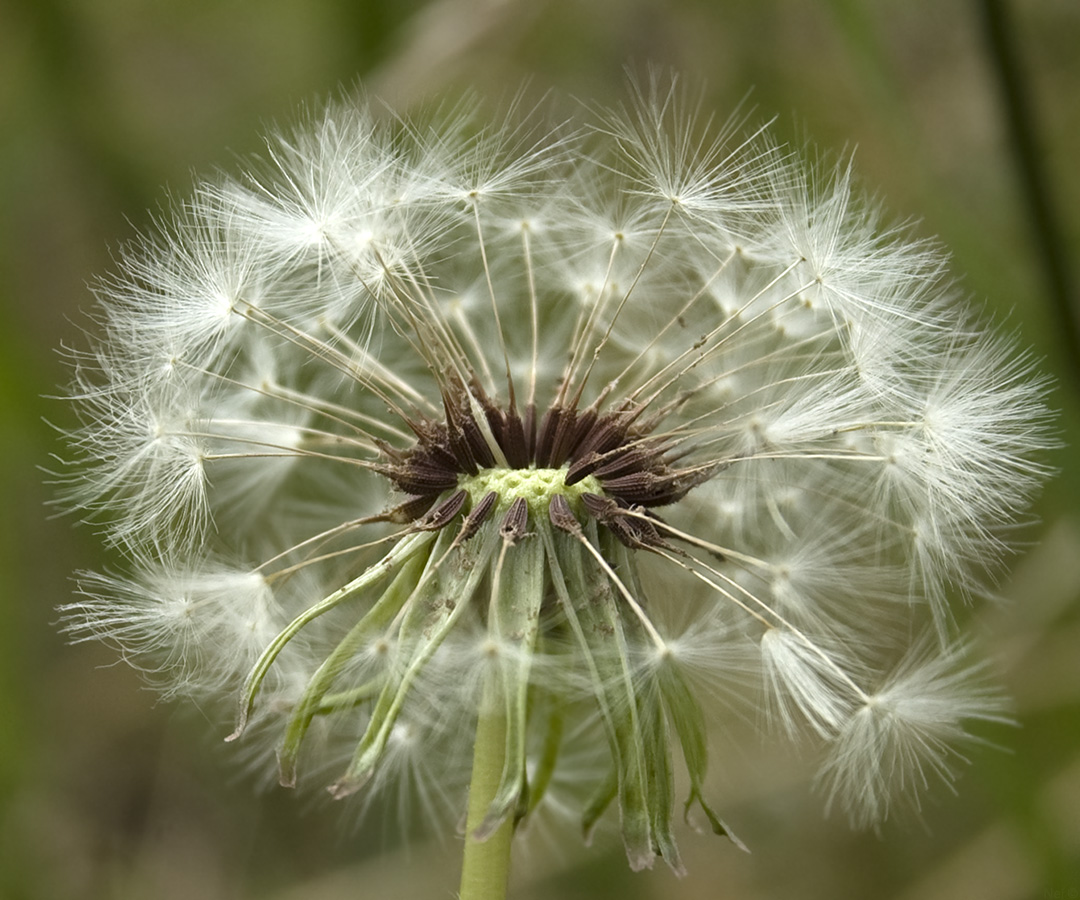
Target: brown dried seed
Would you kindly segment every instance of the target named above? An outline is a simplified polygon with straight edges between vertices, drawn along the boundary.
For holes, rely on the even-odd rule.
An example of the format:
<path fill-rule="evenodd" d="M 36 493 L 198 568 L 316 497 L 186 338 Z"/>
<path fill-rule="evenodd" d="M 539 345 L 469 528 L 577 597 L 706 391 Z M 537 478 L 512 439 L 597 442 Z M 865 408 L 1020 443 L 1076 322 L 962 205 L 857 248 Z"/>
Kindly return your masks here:
<path fill-rule="evenodd" d="M 424 494 L 438 494 L 456 486 L 458 481 L 457 473 L 448 469 L 428 464 L 422 460 L 412 460 L 404 466 L 394 468 L 390 476 L 397 486 L 407 493 L 419 495 Z"/>
<path fill-rule="evenodd" d="M 465 490 L 459 490 L 445 500 L 429 512 L 417 527 L 422 530 L 438 530 L 449 524 L 462 508 L 468 495 Z"/>
<path fill-rule="evenodd" d="M 524 497 L 518 497 L 514 501 L 505 515 L 500 526 L 500 533 L 504 541 L 513 544 L 526 534 L 528 518 L 528 504 Z"/>
<path fill-rule="evenodd" d="M 492 490 L 480 500 L 466 516 L 458 535 L 454 541 L 458 544 L 463 543 L 473 537 L 491 513 L 498 499 L 498 494 Z"/>
<path fill-rule="evenodd" d="M 525 425 L 516 410 L 512 410 L 506 416 L 500 443 L 510 466 L 517 469 L 526 468 L 530 460 L 530 454 L 526 437 Z"/>
<path fill-rule="evenodd" d="M 562 531 L 572 534 L 577 534 L 581 533 L 581 527 L 573 513 L 565 496 L 556 493 L 551 499 L 549 506 L 549 519 L 554 527 Z"/>
<path fill-rule="evenodd" d="M 610 498 L 590 492 L 584 492 L 581 496 L 582 501 L 588 513 L 601 522 L 606 522 L 607 519 L 618 511 L 618 506 L 616 502 Z"/>
<path fill-rule="evenodd" d="M 552 465 L 552 452 L 556 434 L 559 430 L 561 422 L 567 411 L 563 408 L 558 406 L 553 406 L 546 411 L 541 420 L 537 437 L 536 456 L 536 462 L 538 466 L 547 467 Z"/>

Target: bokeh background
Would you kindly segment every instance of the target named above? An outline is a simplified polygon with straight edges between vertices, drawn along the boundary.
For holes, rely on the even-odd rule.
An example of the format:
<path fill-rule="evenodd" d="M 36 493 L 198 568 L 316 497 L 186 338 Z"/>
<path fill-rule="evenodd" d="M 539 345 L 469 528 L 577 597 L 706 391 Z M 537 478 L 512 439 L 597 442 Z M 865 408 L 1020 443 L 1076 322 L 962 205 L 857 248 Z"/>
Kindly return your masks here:
<path fill-rule="evenodd" d="M 920 816 L 887 825 L 879 836 L 852 834 L 837 816 L 827 820 L 807 781 L 813 765 L 723 723 L 711 787 L 716 804 L 754 853 L 688 831 L 680 839 L 691 874 L 680 882 L 664 869 L 632 876 L 612 839 L 586 850 L 560 835 L 536 834 L 517 861 L 511 890 L 515 898 L 888 898 L 1008 900 L 1080 897 L 1080 472 L 1076 464 L 1080 361 L 1074 336 L 1080 235 L 1080 3 L 1070 0 L 1015 1 L 855 0 L 231 0 L 0 0 L 0 897 L 16 900 L 269 900 L 452 897 L 457 881 L 458 839 L 402 841 L 375 821 L 358 826 L 330 804 L 310 805 L 281 790 L 260 796 L 237 772 L 199 711 L 163 706 L 103 648 L 65 645 L 55 628 L 55 607 L 70 595 L 70 571 L 104 564 L 92 533 L 50 513 L 43 473 L 70 412 L 47 396 L 66 380 L 57 346 L 80 341 L 81 311 L 92 306 L 87 283 L 111 267 L 111 253 L 196 176 L 258 151 L 266 127 L 360 84 L 404 111 L 433 95 L 470 89 L 498 101 L 526 82 L 571 111 L 579 101 L 618 101 L 624 93 L 624 67 L 659 63 L 702 85 L 720 119 L 745 99 L 755 122 L 775 117 L 774 132 L 785 139 L 854 154 L 860 179 L 895 215 L 950 247 L 963 288 L 1030 345 L 1056 379 L 1064 447 L 1051 460 L 1060 468 L 1001 593 L 1008 601 L 969 612 L 1015 700 L 1019 727 L 983 733 L 1002 749 L 975 747 L 956 796 L 936 790 Z M 1001 76 L 1016 59 L 1020 120 L 1010 116 Z M 1006 14 L 995 43 L 986 15 Z"/>

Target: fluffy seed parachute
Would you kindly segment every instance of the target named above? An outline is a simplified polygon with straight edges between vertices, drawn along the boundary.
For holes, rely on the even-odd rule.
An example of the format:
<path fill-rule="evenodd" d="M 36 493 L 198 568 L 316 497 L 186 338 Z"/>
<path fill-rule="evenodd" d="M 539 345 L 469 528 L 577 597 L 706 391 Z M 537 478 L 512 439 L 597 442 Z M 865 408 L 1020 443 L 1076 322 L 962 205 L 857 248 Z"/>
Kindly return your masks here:
<path fill-rule="evenodd" d="M 82 416 L 63 490 L 128 561 L 123 574 L 84 574 L 79 599 L 64 608 L 70 635 L 110 641 L 168 695 L 234 699 L 238 723 L 230 739 L 275 756 L 282 784 L 331 768 L 330 793 L 368 798 L 412 785 L 426 814 L 461 816 L 477 724 L 496 722 L 497 775 L 471 828 L 477 839 L 572 797 L 585 833 L 615 808 L 631 866 L 681 865 L 673 836 L 676 767 L 688 774 L 687 806 L 726 833 L 706 794 L 707 700 L 723 687 L 744 695 L 782 735 L 811 734 L 826 747 L 820 785 L 861 826 L 880 822 L 898 796 L 916 794 L 933 775 L 947 781 L 965 720 L 1003 716 L 949 613 L 948 597 L 976 591 L 1044 473 L 1036 457 L 1047 442 L 1043 386 L 1025 358 L 951 301 L 941 253 L 886 227 L 852 192 L 848 168 L 807 164 L 763 136 L 700 127 L 672 90 L 654 83 L 623 110 L 595 114 L 583 129 L 545 127 L 535 116 L 484 126 L 476 110 L 457 108 L 422 124 L 375 113 L 362 103 L 336 105 L 270 143 L 266 158 L 241 179 L 204 183 L 153 236 L 129 248 L 118 276 L 102 285 L 95 340 L 74 358 L 73 397 Z"/>

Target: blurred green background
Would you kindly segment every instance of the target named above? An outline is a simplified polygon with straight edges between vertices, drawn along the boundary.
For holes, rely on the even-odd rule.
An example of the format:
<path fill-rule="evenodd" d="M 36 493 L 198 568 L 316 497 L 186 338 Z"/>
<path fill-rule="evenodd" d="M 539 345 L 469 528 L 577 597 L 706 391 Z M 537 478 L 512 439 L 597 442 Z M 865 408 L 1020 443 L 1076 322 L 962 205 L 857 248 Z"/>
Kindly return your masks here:
<path fill-rule="evenodd" d="M 659 63 L 703 84 L 720 120 L 748 95 L 755 121 L 774 117 L 778 136 L 839 152 L 854 149 L 859 178 L 894 214 L 950 247 L 963 287 L 1033 348 L 1060 383 L 1053 396 L 1067 444 L 1078 447 L 1079 361 L 1054 295 L 1075 303 L 1080 219 L 1080 3 L 1070 0 L 1015 2 L 1003 34 L 1020 59 L 1029 127 L 1057 226 L 1058 275 L 1030 212 L 1039 193 L 1022 176 L 984 21 L 987 5 L 975 2 L 716 0 L 0 0 L 0 740 L 0 896 L 11 900 L 451 897 L 457 881 L 457 840 L 401 842 L 374 821 L 354 828 L 330 805 L 311 805 L 282 791 L 259 796 L 229 762 L 216 733 L 194 712 L 162 705 L 103 648 L 66 646 L 54 627 L 55 607 L 69 595 L 72 569 L 103 565 L 92 532 L 48 515 L 41 467 L 59 447 L 49 423 L 71 424 L 65 405 L 44 398 L 66 380 L 56 346 L 80 342 L 80 312 L 92 305 L 86 283 L 111 267 L 111 252 L 145 225 L 169 194 L 185 195 L 194 176 L 258 150 L 266 127 L 358 83 L 404 110 L 440 92 L 470 87 L 497 100 L 527 80 L 539 92 L 552 87 L 563 102 L 622 99 L 625 64 Z M 973 611 L 974 625 L 1002 665 L 1021 727 L 984 734 L 1005 749 L 975 748 L 956 795 L 937 789 L 917 819 L 887 824 L 881 836 L 852 834 L 808 789 L 812 763 L 742 733 L 719 733 L 712 796 L 753 853 L 689 832 L 681 838 L 690 876 L 678 882 L 665 869 L 633 876 L 612 840 L 586 851 L 558 835 L 532 834 L 516 865 L 511 894 L 517 898 L 892 898 L 1080 898 L 1080 473 L 1073 450 L 1063 448 L 1052 460 L 1062 470 L 1038 506 L 1040 524 L 1022 532 L 1027 548 L 1000 590 L 1011 603 Z"/>

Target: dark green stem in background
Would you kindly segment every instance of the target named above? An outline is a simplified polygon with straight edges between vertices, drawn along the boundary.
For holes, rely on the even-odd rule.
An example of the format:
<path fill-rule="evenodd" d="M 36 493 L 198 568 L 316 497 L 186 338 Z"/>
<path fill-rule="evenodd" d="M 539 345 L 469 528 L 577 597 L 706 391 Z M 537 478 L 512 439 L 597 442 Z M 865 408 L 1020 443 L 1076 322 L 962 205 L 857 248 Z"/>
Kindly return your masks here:
<path fill-rule="evenodd" d="M 1049 300 L 1061 326 L 1060 330 L 1074 377 L 1080 380 L 1080 313 L 1062 231 L 1053 204 L 1043 157 L 1037 143 L 1035 118 L 1019 57 L 1015 27 L 1004 0 L 978 0 L 987 54 L 998 81 L 1002 106 L 1022 193 L 1034 232 L 1035 248 L 1041 259 Z"/>

